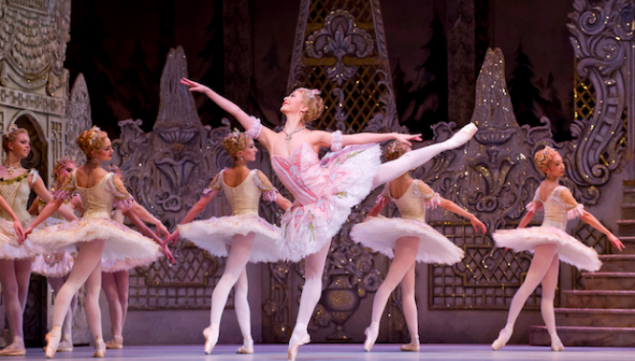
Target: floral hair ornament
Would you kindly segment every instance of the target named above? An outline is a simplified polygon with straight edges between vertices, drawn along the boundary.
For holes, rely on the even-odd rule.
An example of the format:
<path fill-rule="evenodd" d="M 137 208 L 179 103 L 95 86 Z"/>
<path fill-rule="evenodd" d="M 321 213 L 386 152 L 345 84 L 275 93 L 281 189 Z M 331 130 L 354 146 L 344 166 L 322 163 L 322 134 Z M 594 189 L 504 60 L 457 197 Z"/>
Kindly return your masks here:
<path fill-rule="evenodd" d="M 238 142 L 238 138 L 240 134 L 240 131 L 236 128 L 234 128 L 233 132 L 230 133 L 226 136 L 231 139 L 231 141 L 237 144 Z"/>
<path fill-rule="evenodd" d="M 302 91 L 303 89 L 303 96 L 307 98 L 311 99 L 315 98 L 316 95 L 320 95 L 321 93 L 321 91 L 317 89 L 300 88 Z"/>
<path fill-rule="evenodd" d="M 391 154 L 392 153 L 396 151 L 397 143 L 398 143 L 397 141 L 393 141 L 389 147 L 388 150 Z"/>
<path fill-rule="evenodd" d="M 552 150 L 553 149 L 548 146 L 546 146 L 543 150 L 541 156 L 541 162 L 543 162 L 545 161 Z"/>
<path fill-rule="evenodd" d="M 18 128 L 16 124 L 14 123 L 9 127 L 8 131 L 4 133 L 5 138 L 6 137 L 10 137 Z"/>
<path fill-rule="evenodd" d="M 56 160 L 56 163 L 59 164 L 64 164 L 68 162 L 78 163 L 75 157 L 70 157 L 72 156 L 65 155 Z"/>
<path fill-rule="evenodd" d="M 95 126 L 93 126 L 89 131 L 89 135 L 91 135 L 90 145 L 92 146 L 94 143 L 98 138 L 101 132 L 101 130 L 99 127 Z"/>

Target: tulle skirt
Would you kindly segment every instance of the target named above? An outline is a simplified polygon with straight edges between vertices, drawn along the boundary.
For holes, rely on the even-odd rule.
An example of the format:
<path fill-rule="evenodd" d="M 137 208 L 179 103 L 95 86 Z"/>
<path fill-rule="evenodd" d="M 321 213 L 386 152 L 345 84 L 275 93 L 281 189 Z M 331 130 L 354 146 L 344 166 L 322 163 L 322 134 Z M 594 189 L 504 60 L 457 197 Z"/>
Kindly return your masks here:
<path fill-rule="evenodd" d="M 30 259 L 34 257 L 39 253 L 42 253 L 40 249 L 32 244 L 28 239 L 20 245 L 18 242 L 14 227 L 13 221 L 10 221 L 0 217 L 0 259 L 11 260 Z M 35 219 L 32 217 L 22 222 L 22 226 L 25 228 Z M 39 226 L 38 229 L 42 229 Z"/>
<path fill-rule="evenodd" d="M 254 244 L 249 260 L 249 262 L 255 263 L 260 262 L 276 262 L 284 258 L 276 244 L 277 239 L 280 237 L 280 229 L 272 225 L 262 218 L 256 215 L 235 215 L 237 216 L 220 217 L 218 218 L 214 217 L 207 220 L 195 221 L 182 225 L 178 226 L 181 237 L 185 238 L 204 250 L 213 255 L 220 257 L 227 257 L 227 251 L 226 246 L 231 246 L 233 237 L 238 234 L 244 236 L 250 233 L 255 233 Z"/>
<path fill-rule="evenodd" d="M 351 209 L 365 199 L 372 190 L 373 180 L 380 162 L 381 151 L 379 145 L 347 146 L 341 151 L 329 153 L 322 158 L 321 167 L 328 169 L 329 173 L 328 181 L 317 201 L 306 205 L 297 205 L 287 210 L 281 221 L 282 236 L 279 241 L 279 246 L 287 260 L 297 262 L 308 255 L 316 253 L 337 234 L 351 213 Z"/>
<path fill-rule="evenodd" d="M 393 250 L 396 246 L 397 239 L 404 237 L 415 237 L 419 238 L 419 247 L 417 252 L 416 261 L 428 263 L 449 264 L 453 264 L 461 261 L 464 255 L 463 250 L 426 223 L 422 221 L 412 219 L 390 218 L 380 216 L 371 218 L 361 223 L 355 225 L 352 229 L 350 235 L 353 240 L 365 246 L 383 254 L 390 258 L 394 257 Z"/>
<path fill-rule="evenodd" d="M 47 253 L 54 253 L 62 251 L 76 252 L 82 243 L 100 239 L 106 240 L 101 259 L 106 262 L 123 262 L 131 268 L 150 264 L 159 258 L 162 254 L 159 245 L 152 240 L 129 228 L 108 218 L 83 218 L 72 222 L 47 227 L 42 230 L 29 235 L 30 242 L 37 247 L 41 247 Z"/>
<path fill-rule="evenodd" d="M 564 231 L 558 228 L 550 226 L 541 226 L 507 230 L 499 230 L 494 233 L 493 237 L 498 247 L 502 247 L 509 248 L 517 252 L 528 251 L 533 253 L 536 246 L 544 244 L 554 244 L 558 245 L 558 251 L 559 259 L 580 269 L 593 272 L 599 270 L 602 264 L 596 251 L 592 248 L 585 245 Z"/>
<path fill-rule="evenodd" d="M 47 277 L 63 277 L 70 273 L 73 266 L 76 254 L 74 252 L 64 251 L 54 253 L 40 254 L 36 255 L 33 261 L 31 271 L 34 273 Z"/>

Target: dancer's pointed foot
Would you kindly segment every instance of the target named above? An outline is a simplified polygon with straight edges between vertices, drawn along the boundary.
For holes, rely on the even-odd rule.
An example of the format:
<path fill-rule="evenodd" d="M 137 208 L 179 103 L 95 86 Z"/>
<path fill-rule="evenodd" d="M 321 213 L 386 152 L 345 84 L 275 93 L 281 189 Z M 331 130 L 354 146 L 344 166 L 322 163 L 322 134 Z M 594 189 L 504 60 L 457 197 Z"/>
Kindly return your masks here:
<path fill-rule="evenodd" d="M 73 350 L 73 342 L 71 338 L 67 336 L 65 336 L 58 345 L 57 352 L 72 352 Z"/>
<path fill-rule="evenodd" d="M 92 356 L 92 357 L 97 358 L 104 358 L 106 353 L 106 345 L 103 339 L 104 338 L 100 338 L 95 340 L 95 351 Z"/>
<path fill-rule="evenodd" d="M 508 324 L 500 331 L 499 336 L 491 345 L 492 349 L 492 350 L 496 351 L 505 346 L 511 337 L 513 332 L 513 324 Z"/>
<path fill-rule="evenodd" d="M 219 324 L 214 323 L 202 331 L 204 335 L 206 340 L 205 342 L 204 349 L 205 354 L 210 354 L 215 346 L 218 340 L 219 334 Z"/>
<path fill-rule="evenodd" d="M 446 145 L 448 150 L 457 148 L 463 145 L 469 141 L 474 135 L 478 129 L 474 123 L 470 123 L 462 128 L 457 132 L 449 139 L 444 142 Z"/>
<path fill-rule="evenodd" d="M 0 351 L 0 356 L 24 356 L 26 355 L 26 351 L 23 339 L 17 336 L 13 338 L 13 342 L 9 345 Z"/>
<path fill-rule="evenodd" d="M 366 328 L 364 333 L 366 337 L 364 344 L 364 351 L 369 352 L 372 348 L 377 339 L 379 331 L 379 322 L 372 322 L 370 326 Z"/>
<path fill-rule="evenodd" d="M 299 347 L 306 344 L 310 342 L 310 338 L 309 334 L 305 332 L 304 330 L 305 334 L 296 339 L 298 340 L 292 344 L 291 343 L 289 344 L 288 355 L 288 360 L 291 361 L 295 361 L 296 358 L 298 353 Z M 293 339 L 293 334 L 292 336 L 292 341 Z"/>
<path fill-rule="evenodd" d="M 120 335 L 114 335 L 112 339 L 105 343 L 106 348 L 109 349 L 122 349 L 123 347 L 123 337 Z"/>
<path fill-rule="evenodd" d="M 551 336 L 551 347 L 552 351 L 563 351 L 564 349 L 564 347 L 562 343 L 557 334 Z"/>
<path fill-rule="evenodd" d="M 61 336 L 61 327 L 57 326 L 53 326 L 50 332 L 45 336 L 45 340 L 47 341 L 47 345 L 45 350 L 45 354 L 46 358 L 53 358 L 58 348 Z"/>
<path fill-rule="evenodd" d="M 253 354 L 254 350 L 253 349 L 253 341 L 252 337 L 248 336 L 244 338 L 243 344 L 236 352 L 236 353 L 241 354 Z"/>
<path fill-rule="evenodd" d="M 413 336 L 411 337 L 411 341 L 409 344 L 403 345 L 400 347 L 401 351 L 410 352 L 419 352 L 420 350 L 420 344 L 419 337 L 417 336 Z"/>

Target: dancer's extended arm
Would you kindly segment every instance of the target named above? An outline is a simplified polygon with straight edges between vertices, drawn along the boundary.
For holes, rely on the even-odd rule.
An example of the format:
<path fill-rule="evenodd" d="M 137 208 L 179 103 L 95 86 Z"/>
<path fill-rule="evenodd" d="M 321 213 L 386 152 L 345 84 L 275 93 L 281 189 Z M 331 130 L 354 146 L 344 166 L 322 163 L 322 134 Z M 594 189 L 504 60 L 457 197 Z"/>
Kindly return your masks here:
<path fill-rule="evenodd" d="M 411 134 L 391 133 L 361 133 L 346 135 L 342 134 L 341 136 L 337 134 L 338 132 L 333 133 L 324 131 L 312 131 L 310 137 L 310 142 L 316 144 L 320 147 L 329 147 L 338 148 L 335 143 L 341 142 L 340 146 L 368 144 L 369 143 L 377 143 L 392 139 L 397 140 L 410 146 L 411 144 L 410 140 L 421 141 L 421 134 L 409 135 Z"/>

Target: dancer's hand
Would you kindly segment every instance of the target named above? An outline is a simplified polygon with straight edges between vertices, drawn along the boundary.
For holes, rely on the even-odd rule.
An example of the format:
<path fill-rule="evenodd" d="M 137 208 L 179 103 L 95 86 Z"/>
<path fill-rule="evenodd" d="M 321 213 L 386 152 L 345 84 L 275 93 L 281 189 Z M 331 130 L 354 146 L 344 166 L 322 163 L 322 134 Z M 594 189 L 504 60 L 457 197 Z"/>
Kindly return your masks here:
<path fill-rule="evenodd" d="M 409 146 L 413 146 L 410 140 L 418 141 L 422 141 L 421 134 L 417 134 L 413 135 L 408 134 L 394 133 L 394 139 Z"/>
<path fill-rule="evenodd" d="M 155 225 L 158 237 L 167 237 L 171 234 L 170 233 L 164 225 L 159 220 Z"/>
<path fill-rule="evenodd" d="M 483 233 L 486 233 L 487 232 L 487 228 L 486 227 L 475 215 L 471 215 L 470 220 L 471 223 L 475 231 L 478 232 L 479 228 L 481 229 Z"/>
<path fill-rule="evenodd" d="M 180 83 L 189 87 L 190 92 L 196 92 L 205 93 L 211 89 L 208 87 L 199 83 L 192 81 L 186 78 L 181 78 Z"/>
<path fill-rule="evenodd" d="M 18 244 L 21 245 L 27 239 L 28 235 L 32 233 L 33 229 L 30 225 L 27 229 L 23 230 L 22 235 L 21 237 L 18 237 Z"/>
<path fill-rule="evenodd" d="M 621 251 L 625 248 L 624 244 L 620 241 L 621 240 L 612 234 L 611 233 L 608 237 L 608 238 L 612 245 L 618 249 L 620 251 Z"/>
<path fill-rule="evenodd" d="M 180 234 L 178 228 L 165 240 L 166 244 L 172 241 L 172 246 L 176 246 L 175 245 L 177 241 L 180 237 Z"/>
<path fill-rule="evenodd" d="M 167 245 L 169 241 L 165 240 L 161 245 L 162 250 L 166 258 L 169 262 L 170 264 L 174 264 L 175 262 L 175 260 L 172 254 Z"/>
<path fill-rule="evenodd" d="M 19 244 L 23 243 L 22 242 L 26 237 L 21 223 L 19 219 L 16 218 L 14 221 L 14 228 L 18 241 Z"/>

